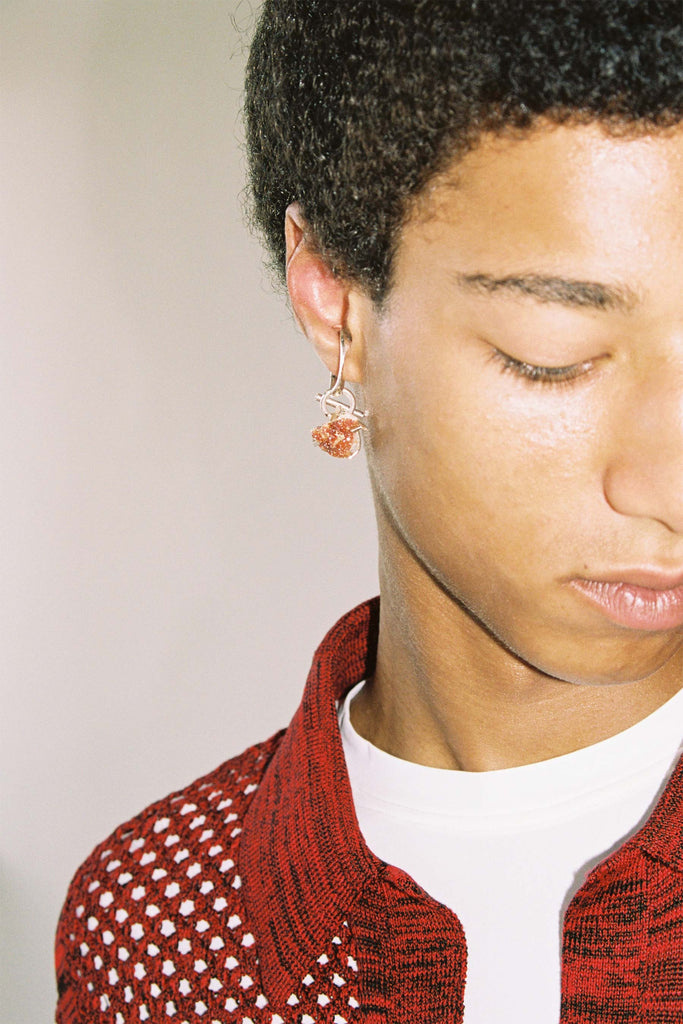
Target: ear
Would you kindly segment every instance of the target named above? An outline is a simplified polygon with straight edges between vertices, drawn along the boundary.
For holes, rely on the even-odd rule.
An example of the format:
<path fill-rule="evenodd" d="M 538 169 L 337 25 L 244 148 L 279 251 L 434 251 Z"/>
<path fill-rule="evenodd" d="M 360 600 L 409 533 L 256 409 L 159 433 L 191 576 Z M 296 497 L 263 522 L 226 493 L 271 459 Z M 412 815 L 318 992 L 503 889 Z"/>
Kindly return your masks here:
<path fill-rule="evenodd" d="M 359 312 L 363 303 L 361 293 L 334 271 L 312 243 L 310 233 L 298 203 L 293 203 L 286 209 L 285 222 L 287 284 L 295 319 L 331 374 L 337 373 L 339 354 L 339 331 L 344 326 L 352 338 L 345 362 L 344 376 L 347 381 L 360 382 L 362 378 L 362 332 Z"/>

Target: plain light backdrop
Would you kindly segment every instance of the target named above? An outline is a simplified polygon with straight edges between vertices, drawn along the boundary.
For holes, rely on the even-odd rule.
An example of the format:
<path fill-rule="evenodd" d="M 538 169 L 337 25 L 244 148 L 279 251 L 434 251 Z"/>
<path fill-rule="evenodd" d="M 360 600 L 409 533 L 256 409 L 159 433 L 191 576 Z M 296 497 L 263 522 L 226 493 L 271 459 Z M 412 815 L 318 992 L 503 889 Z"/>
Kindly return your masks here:
<path fill-rule="evenodd" d="M 0 542 L 2 822 L 0 828 L 2 943 L 0 949 L 1 1019 L 8 1024 L 36 1024 L 53 1019 L 52 941 L 57 917 L 71 875 L 97 842 L 142 807 L 286 724 L 299 701 L 313 649 L 340 614 L 377 590 L 373 518 L 363 459 L 335 461 L 313 448 L 309 431 L 320 420 L 313 396 L 329 380 L 264 271 L 260 247 L 243 223 L 244 158 L 239 115 L 245 52 L 257 5 L 243 0 L 3 0 L 0 16 L 2 125 L 2 332 L 0 338 Z"/>

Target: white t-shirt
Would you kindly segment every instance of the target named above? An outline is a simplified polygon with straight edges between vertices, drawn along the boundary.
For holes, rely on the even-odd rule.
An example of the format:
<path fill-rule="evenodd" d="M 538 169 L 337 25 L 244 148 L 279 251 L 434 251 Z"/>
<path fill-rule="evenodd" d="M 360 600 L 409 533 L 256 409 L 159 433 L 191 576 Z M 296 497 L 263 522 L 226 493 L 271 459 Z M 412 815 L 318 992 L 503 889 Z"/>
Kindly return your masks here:
<path fill-rule="evenodd" d="M 505 770 L 470 772 L 430 768 L 388 755 L 362 738 L 350 723 L 349 706 L 362 684 L 352 689 L 339 707 L 341 733 L 359 825 L 367 845 L 379 858 L 404 870 L 432 896 L 457 913 L 466 933 L 468 954 L 465 1005 L 465 1024 L 557 1024 L 560 1010 L 561 941 L 563 912 L 590 870 L 639 828 L 653 807 L 679 756 L 683 735 L 683 690 L 634 726 L 602 742 L 551 760 Z"/>

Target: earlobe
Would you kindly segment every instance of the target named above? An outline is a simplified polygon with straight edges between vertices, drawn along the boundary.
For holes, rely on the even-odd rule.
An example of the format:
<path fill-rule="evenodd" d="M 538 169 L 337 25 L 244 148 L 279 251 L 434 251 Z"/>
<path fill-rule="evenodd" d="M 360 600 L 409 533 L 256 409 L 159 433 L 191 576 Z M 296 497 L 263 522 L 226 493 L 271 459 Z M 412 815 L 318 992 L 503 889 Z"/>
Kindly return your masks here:
<path fill-rule="evenodd" d="M 298 324 L 331 374 L 336 372 L 339 357 L 340 331 L 345 326 L 353 338 L 353 330 L 348 323 L 351 286 L 334 271 L 312 243 L 298 203 L 294 203 L 287 208 L 285 220 L 287 286 L 294 315 Z M 352 344 L 347 359 L 347 380 L 360 380 L 360 347 Z"/>

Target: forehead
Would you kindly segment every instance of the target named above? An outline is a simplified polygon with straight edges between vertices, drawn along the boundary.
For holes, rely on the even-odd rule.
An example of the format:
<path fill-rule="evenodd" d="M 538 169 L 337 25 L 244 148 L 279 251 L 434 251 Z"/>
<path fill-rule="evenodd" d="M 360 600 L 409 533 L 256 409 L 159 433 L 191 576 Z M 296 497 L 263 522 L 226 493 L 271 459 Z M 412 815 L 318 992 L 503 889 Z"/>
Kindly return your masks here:
<path fill-rule="evenodd" d="M 413 207 L 404 229 L 398 254 L 406 246 L 447 246 L 457 257 L 509 266 L 509 261 L 554 264 L 590 258 L 603 266 L 612 259 L 638 255 L 639 248 L 657 232 L 660 245 L 680 243 L 683 232 L 683 126 L 650 134 L 619 136 L 607 133 L 599 124 L 572 126 L 542 126 L 523 138 L 487 136 L 468 154 L 430 182 Z"/>

